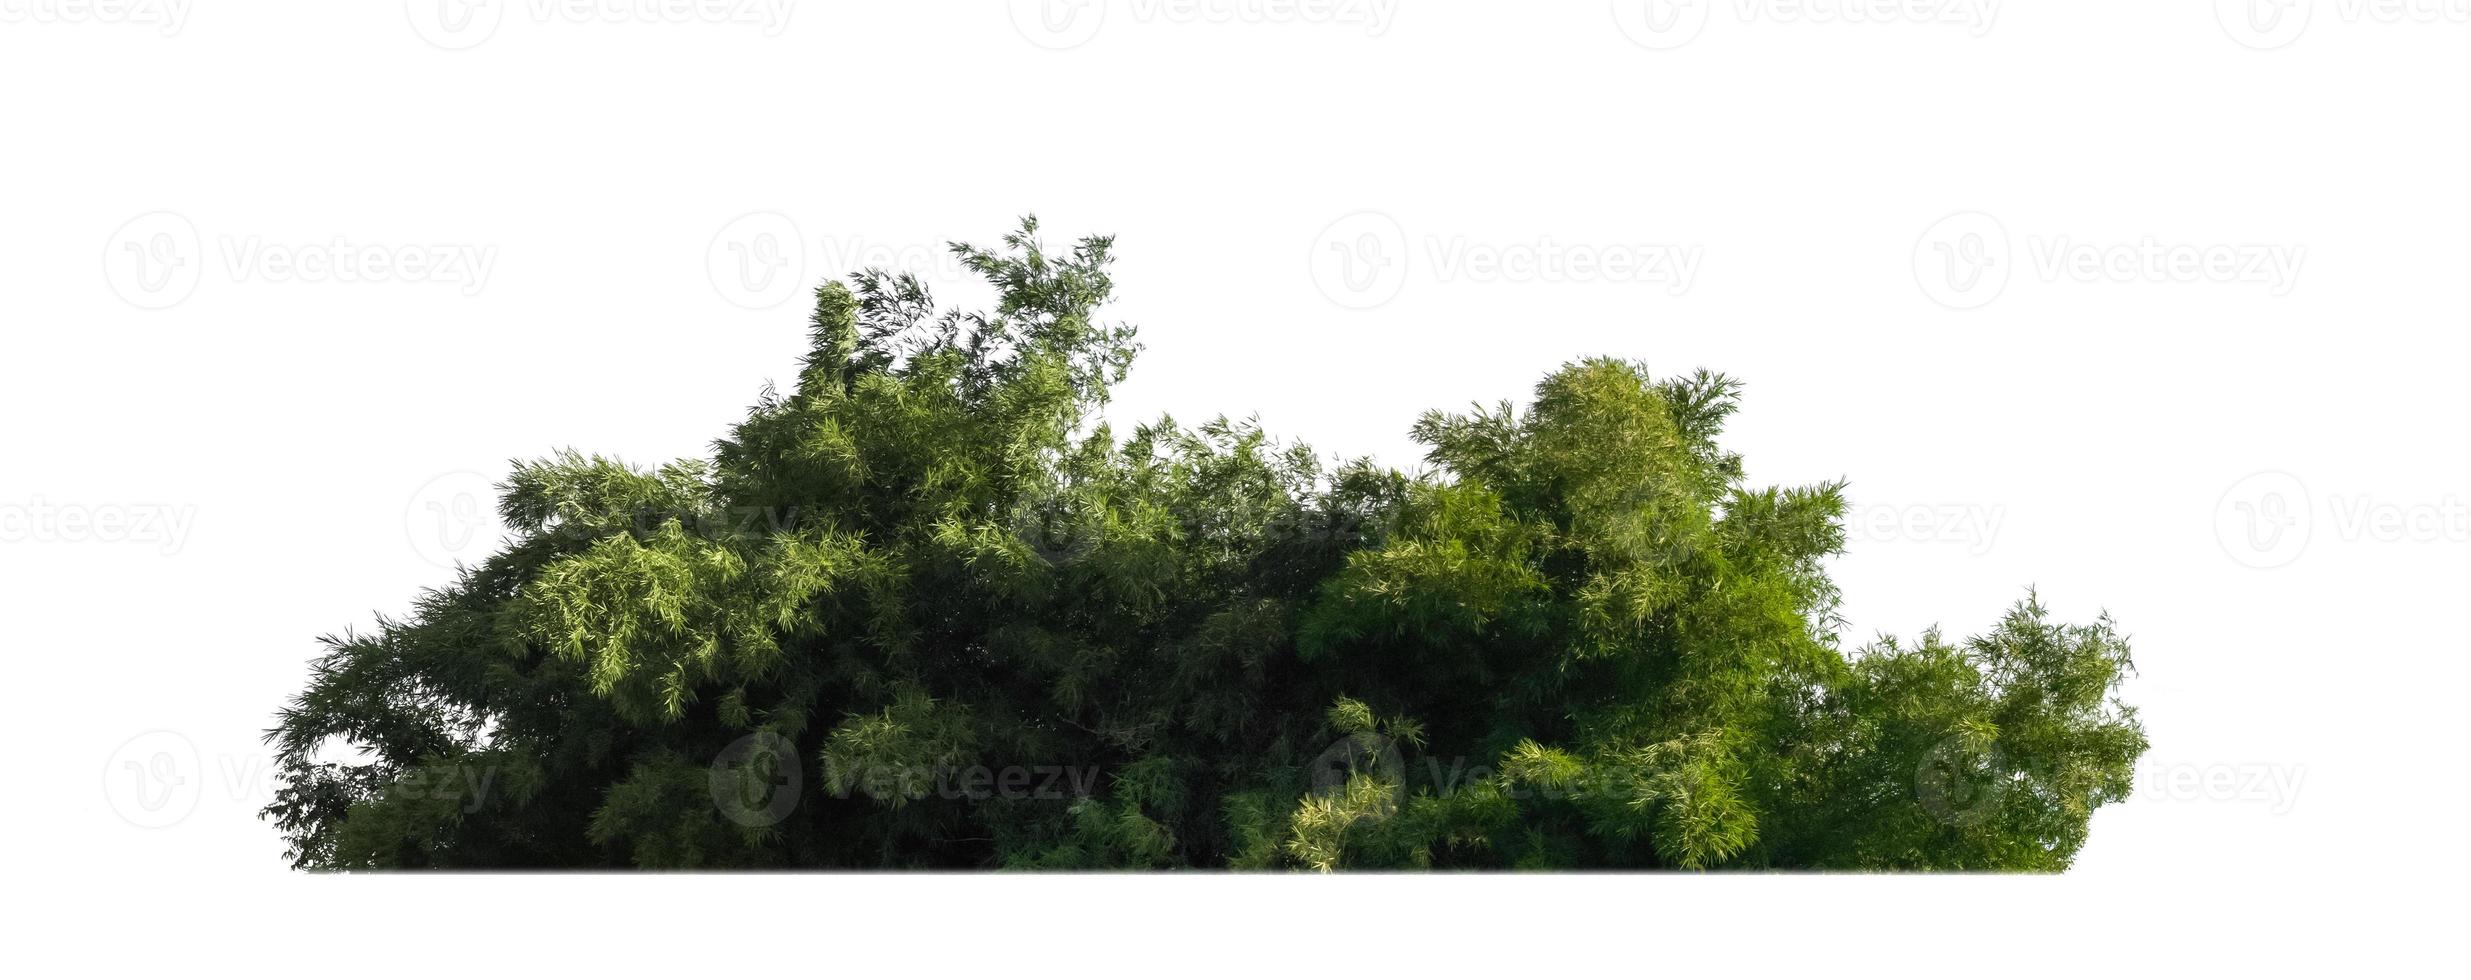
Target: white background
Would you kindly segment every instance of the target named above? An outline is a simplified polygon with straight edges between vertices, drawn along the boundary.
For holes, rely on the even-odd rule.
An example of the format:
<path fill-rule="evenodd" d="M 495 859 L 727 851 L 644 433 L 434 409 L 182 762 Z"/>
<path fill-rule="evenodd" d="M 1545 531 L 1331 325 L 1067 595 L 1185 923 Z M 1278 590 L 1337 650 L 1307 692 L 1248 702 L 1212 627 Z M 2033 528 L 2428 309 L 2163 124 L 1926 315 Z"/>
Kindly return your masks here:
<path fill-rule="evenodd" d="M 2390 965 L 2423 956 L 2459 911 L 2461 603 L 2466 572 L 2462 269 L 2471 255 L 2461 119 L 2471 4 L 2354 2 L 1604 3 L 806 3 L 262 3 L 0 0 L 0 622 L 6 623 L 9 872 L 37 958 L 174 971 L 333 963 L 387 975 L 488 968 L 530 954 L 644 969 L 1324 968 L 1341 951 L 1401 965 L 1532 966 L 1598 947 L 1580 966 L 2039 973 Z M 1120 306 L 1148 346 L 1112 417 L 1248 415 L 1325 453 L 1417 462 L 1405 429 L 1421 410 L 1522 397 L 1556 364 L 1595 354 L 1737 374 L 1750 388 L 1730 438 L 1760 483 L 1850 479 L 1858 540 L 1837 566 L 1852 638 L 1985 628 L 2031 585 L 2065 618 L 2112 612 L 2137 643 L 2136 703 L 2153 737 L 2134 800 L 2100 812 L 2075 872 L 2059 879 L 1691 878 L 319 878 L 289 872 L 257 811 L 272 790 L 258 738 L 326 633 L 371 625 L 488 548 L 487 488 L 510 460 L 569 446 L 648 463 L 699 453 L 800 353 L 807 289 L 862 264 L 904 263 L 943 283 L 942 241 L 990 241 L 1034 210 L 1058 245 L 1086 231 L 1119 235 Z M 325 260 L 374 250 L 388 261 L 346 276 Z"/>

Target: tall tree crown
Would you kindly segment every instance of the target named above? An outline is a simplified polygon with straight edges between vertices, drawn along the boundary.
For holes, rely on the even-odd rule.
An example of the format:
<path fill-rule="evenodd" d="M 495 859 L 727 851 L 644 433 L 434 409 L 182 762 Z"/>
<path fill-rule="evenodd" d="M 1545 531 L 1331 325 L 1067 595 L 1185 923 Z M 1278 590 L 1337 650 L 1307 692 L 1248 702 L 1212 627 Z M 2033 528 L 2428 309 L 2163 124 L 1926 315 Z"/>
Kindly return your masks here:
<path fill-rule="evenodd" d="M 1118 435 L 1101 414 L 1137 354 L 1133 328 L 1103 320 L 1113 242 L 1098 236 L 1052 256 L 1031 220 L 995 248 L 953 247 L 997 295 L 987 311 L 941 309 L 917 278 L 873 271 L 817 290 L 809 352 L 789 393 L 767 391 L 707 457 L 644 468 L 572 451 L 514 465 L 501 491 L 510 545 L 370 633 L 336 636 L 273 731 L 283 785 L 268 810 L 301 867 L 1532 868 L 2064 868 L 2082 845 L 2091 811 L 2124 796 L 2144 734 L 2116 691 L 2131 662 L 2113 624 L 2057 625 L 2030 595 L 1984 636 L 1841 647 L 1826 559 L 1845 547 L 1843 486 L 1754 487 L 1718 440 L 1743 388 L 1710 372 L 1660 379 L 1631 361 L 1579 360 L 1544 378 L 1530 403 L 1428 413 L 1414 425 L 1427 467 L 1412 474 L 1275 441 L 1249 421 L 1154 421 Z"/>

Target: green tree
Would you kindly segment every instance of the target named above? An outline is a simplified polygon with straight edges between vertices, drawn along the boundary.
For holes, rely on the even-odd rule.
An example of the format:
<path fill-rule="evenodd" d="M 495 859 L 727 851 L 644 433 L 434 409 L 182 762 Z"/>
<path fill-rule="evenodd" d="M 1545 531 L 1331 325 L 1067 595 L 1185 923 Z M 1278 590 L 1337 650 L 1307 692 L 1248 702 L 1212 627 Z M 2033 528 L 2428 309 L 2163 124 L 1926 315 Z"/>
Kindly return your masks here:
<path fill-rule="evenodd" d="M 990 311 L 941 310 L 916 278 L 875 272 L 817 290 L 809 354 L 790 393 L 767 391 L 708 457 L 646 468 L 572 451 L 515 465 L 501 489 L 510 545 L 370 633 L 336 636 L 272 732 L 282 785 L 268 810 L 300 867 L 989 868 L 2065 868 L 2095 807 L 2125 796 L 2143 732 L 2115 692 L 2131 663 L 2113 625 L 2057 626 L 2030 596 L 1983 637 L 1841 649 L 1825 560 L 1843 547 L 1841 486 L 1754 489 L 1716 439 L 1741 390 L 1713 373 L 1660 380 L 1632 362 L 1582 360 L 1547 377 L 1530 406 L 1428 414 L 1414 427 L 1430 465 L 1412 475 L 1361 460 L 1332 463 L 1227 417 L 1188 429 L 1166 418 L 1118 434 L 1101 414 L 1138 350 L 1131 327 L 1102 320 L 1112 241 L 1094 237 L 1051 255 L 1028 220 L 998 248 L 953 247 L 998 295 Z"/>

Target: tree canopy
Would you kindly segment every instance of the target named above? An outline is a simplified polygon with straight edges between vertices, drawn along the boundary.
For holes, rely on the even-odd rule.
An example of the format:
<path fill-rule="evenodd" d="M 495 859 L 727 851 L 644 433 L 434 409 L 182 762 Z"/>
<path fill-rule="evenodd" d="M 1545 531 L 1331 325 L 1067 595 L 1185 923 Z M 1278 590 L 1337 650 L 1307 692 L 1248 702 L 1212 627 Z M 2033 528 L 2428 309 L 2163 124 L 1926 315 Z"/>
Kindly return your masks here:
<path fill-rule="evenodd" d="M 1138 352 L 1133 328 L 1103 319 L 1113 241 L 1098 236 L 1050 253 L 1029 219 L 997 248 L 953 247 L 997 295 L 987 311 L 942 309 L 915 277 L 874 271 L 819 287 L 795 390 L 767 390 L 708 456 L 648 468 L 570 451 L 515 465 L 501 487 L 509 544 L 371 631 L 334 636 L 270 734 L 281 778 L 272 818 L 299 868 L 881 868 L 2064 869 L 2083 844 L 2092 810 L 2125 797 L 2144 733 L 2118 693 L 2130 652 L 2113 623 L 2057 624 L 2030 594 L 1980 636 L 1844 645 L 1826 561 L 1845 547 L 1843 486 L 1755 487 L 1718 440 L 1742 387 L 1707 371 L 1662 379 L 1629 360 L 1580 359 L 1545 377 L 1529 402 L 1424 414 L 1412 431 L 1428 453 L 1417 471 L 1329 459 L 1225 416 L 1193 428 L 1165 418 L 1118 432 L 1102 413 Z"/>

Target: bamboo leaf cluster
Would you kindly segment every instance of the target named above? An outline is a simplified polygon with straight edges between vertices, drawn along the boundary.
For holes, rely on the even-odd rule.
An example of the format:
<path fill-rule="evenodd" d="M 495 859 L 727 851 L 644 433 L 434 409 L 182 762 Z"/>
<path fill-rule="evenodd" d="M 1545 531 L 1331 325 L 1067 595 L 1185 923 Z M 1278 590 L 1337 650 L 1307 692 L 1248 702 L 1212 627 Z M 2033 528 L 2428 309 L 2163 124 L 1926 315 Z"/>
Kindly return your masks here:
<path fill-rule="evenodd" d="M 2124 797 L 2145 736 L 2117 691 L 2132 662 L 2114 623 L 2060 624 L 2030 595 L 1980 637 L 1842 644 L 1826 561 L 1845 547 L 1843 486 L 1753 487 L 1719 439 L 1743 387 L 1711 372 L 1663 379 L 1627 360 L 1577 360 L 1543 379 L 1531 401 L 1425 414 L 1411 430 L 1428 453 L 1416 471 L 1321 457 L 1243 420 L 1112 426 L 1103 411 L 1139 351 L 1133 328 L 1104 319 L 1114 243 L 1102 236 L 1050 253 L 1030 219 L 995 248 L 954 247 L 998 297 L 987 311 L 944 309 L 917 278 L 876 272 L 819 288 L 795 388 L 766 392 L 708 456 L 647 468 L 570 451 L 514 464 L 501 490 L 511 544 L 370 632 L 335 636 L 272 732 L 282 784 L 268 811 L 301 868 L 887 868 L 2064 869 L 2083 844 L 2092 811 Z"/>

